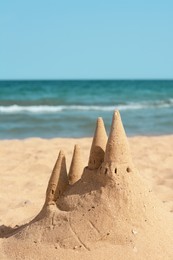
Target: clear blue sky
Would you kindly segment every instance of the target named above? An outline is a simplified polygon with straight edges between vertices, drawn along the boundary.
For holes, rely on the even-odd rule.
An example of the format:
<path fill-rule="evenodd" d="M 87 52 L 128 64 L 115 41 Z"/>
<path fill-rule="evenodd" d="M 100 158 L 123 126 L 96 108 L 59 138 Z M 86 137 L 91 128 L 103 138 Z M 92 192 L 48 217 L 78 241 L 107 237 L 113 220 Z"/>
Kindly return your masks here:
<path fill-rule="evenodd" d="M 0 0 L 0 79 L 82 79 L 105 78 L 109 79 L 160 78 L 173 78 L 173 0 L 101 0 L 26 0 Z"/>

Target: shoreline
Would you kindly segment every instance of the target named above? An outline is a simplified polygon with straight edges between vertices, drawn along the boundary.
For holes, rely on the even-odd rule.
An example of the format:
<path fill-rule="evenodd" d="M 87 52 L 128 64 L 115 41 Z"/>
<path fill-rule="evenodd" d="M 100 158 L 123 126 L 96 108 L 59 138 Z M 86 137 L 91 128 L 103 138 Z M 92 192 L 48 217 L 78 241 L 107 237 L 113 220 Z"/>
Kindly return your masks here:
<path fill-rule="evenodd" d="M 5 139 L 7 138 L 0 139 L 0 143 L 2 141 L 24 141 L 32 139 L 35 140 L 48 140 L 52 141 L 51 140 L 61 139 L 65 140 L 68 139 L 72 140 L 71 139 L 77 140 L 80 139 L 90 139 L 94 138 L 91 136 L 75 137 L 58 137 L 58 136 L 47 138 L 36 136 L 31 137 L 33 136 L 29 137 L 23 138 L 17 138 Z M 165 137 L 169 137 L 173 136 L 173 133 L 167 134 L 156 134 L 152 135 L 148 134 L 140 135 L 129 135 L 126 133 L 127 134 L 127 138 L 129 139 L 138 138 L 144 138 L 142 137 L 150 138 Z"/>

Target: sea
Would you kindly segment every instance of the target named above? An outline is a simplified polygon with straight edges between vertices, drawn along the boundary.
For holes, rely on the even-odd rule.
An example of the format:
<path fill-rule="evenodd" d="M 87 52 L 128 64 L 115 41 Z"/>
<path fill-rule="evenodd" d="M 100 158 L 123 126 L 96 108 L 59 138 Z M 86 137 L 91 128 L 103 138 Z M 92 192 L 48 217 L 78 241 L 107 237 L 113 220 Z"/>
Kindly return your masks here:
<path fill-rule="evenodd" d="M 173 134 L 173 80 L 18 80 L 0 81 L 0 139 L 21 139 L 33 137 L 49 138 L 62 137 L 67 137 L 76 138 L 93 136 L 97 117 L 102 117 L 105 123 L 108 134 L 109 132 L 113 111 L 118 110 L 120 111 L 126 132 L 128 136 L 145 135 L 149 136 L 154 135 L 162 135 Z"/>

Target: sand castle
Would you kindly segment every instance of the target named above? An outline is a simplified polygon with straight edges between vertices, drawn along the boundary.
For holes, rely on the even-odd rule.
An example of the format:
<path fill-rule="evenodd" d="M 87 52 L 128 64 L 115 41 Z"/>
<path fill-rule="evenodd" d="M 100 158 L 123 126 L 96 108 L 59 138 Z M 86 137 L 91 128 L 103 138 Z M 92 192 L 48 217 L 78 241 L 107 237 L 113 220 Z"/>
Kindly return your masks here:
<path fill-rule="evenodd" d="M 89 157 L 88 165 L 83 169 L 80 148 L 77 144 L 75 148 L 69 172 L 67 175 L 65 154 L 61 150 L 53 170 L 48 184 L 44 206 L 38 215 L 29 223 L 17 229 L 13 235 L 7 239 L 17 247 L 23 241 L 30 241 L 34 247 L 36 245 L 50 245 L 59 250 L 68 249 L 82 252 L 95 250 L 102 247 L 105 243 L 114 247 L 114 259 L 173 259 L 173 229 L 165 229 L 163 223 L 166 221 L 169 226 L 173 227 L 171 217 L 162 208 L 161 204 L 144 183 L 133 163 L 128 143 L 119 112 L 117 110 L 113 116 L 111 129 L 108 139 L 103 120 L 98 117 L 95 133 L 92 144 Z M 142 254 L 144 258 L 140 258 Z"/>

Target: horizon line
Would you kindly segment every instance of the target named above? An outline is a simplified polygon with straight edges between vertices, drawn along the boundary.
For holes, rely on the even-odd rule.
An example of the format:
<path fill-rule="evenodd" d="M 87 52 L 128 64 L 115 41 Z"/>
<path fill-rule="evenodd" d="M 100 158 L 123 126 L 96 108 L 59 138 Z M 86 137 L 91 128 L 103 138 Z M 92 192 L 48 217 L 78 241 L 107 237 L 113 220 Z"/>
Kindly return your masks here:
<path fill-rule="evenodd" d="M 15 78 L 17 79 L 13 78 L 15 79 L 0 79 L 0 81 L 159 81 L 157 80 L 164 81 L 172 81 L 173 79 L 173 78 L 123 78 L 125 79 L 121 78 L 58 78 L 29 78 Z"/>

